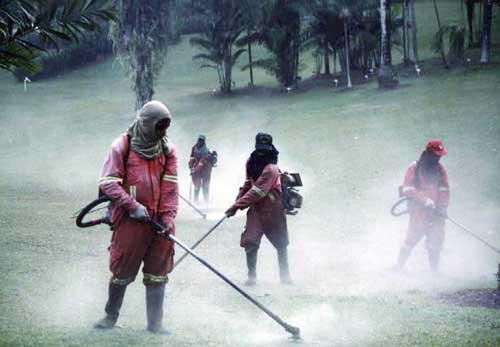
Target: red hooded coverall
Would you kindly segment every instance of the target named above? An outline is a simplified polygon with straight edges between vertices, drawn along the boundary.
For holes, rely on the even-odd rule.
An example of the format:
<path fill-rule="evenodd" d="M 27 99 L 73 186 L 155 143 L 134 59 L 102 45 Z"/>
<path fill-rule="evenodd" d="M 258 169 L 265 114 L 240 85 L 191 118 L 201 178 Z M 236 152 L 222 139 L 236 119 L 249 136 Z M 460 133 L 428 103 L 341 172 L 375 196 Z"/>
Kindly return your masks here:
<path fill-rule="evenodd" d="M 287 247 L 289 243 L 285 210 L 283 206 L 281 198 L 282 194 L 279 167 L 275 164 L 267 164 L 258 179 L 254 181 L 249 174 L 247 161 L 246 180 L 244 184 L 241 188 L 237 200 L 233 205 L 239 209 L 244 209 L 248 207 L 247 217 L 245 229 L 241 236 L 240 246 L 245 247 L 254 245 L 259 247 L 262 236 L 265 235 L 276 249 L 283 249 Z"/>
<path fill-rule="evenodd" d="M 406 171 L 402 192 L 404 196 L 421 201 L 408 201 L 410 215 L 408 231 L 403 248 L 409 251 L 425 236 L 426 237 L 425 244 L 428 251 L 430 259 L 438 259 L 441 251 L 444 239 L 444 227 L 445 221 L 443 217 L 436 214 L 436 212 L 424 206 L 425 200 L 430 199 L 435 202 L 436 208 L 439 210 L 446 211 L 450 199 L 448 176 L 444 167 L 438 162 L 438 175 L 430 179 L 417 171 L 417 163 L 413 162 Z"/>
<path fill-rule="evenodd" d="M 212 164 L 210 160 L 210 154 L 208 153 L 202 156 L 201 158 L 197 158 L 196 153 L 196 145 L 192 147 L 191 157 L 188 164 L 190 169 L 192 170 L 192 181 L 196 191 L 200 191 L 198 190 L 203 187 L 203 191 L 205 199 L 208 199 L 212 168 Z M 196 192 L 195 193 L 195 198 L 197 198 Z"/>
<path fill-rule="evenodd" d="M 126 135 L 122 135 L 113 142 L 110 148 L 100 174 L 99 187 L 102 193 L 111 198 L 112 202 L 110 210 L 113 234 L 109 248 L 110 256 L 110 270 L 113 276 L 111 282 L 115 284 L 126 285 L 134 280 L 143 261 L 144 284 L 149 285 L 168 282 L 167 275 L 173 268 L 174 243 L 155 233 L 150 225 L 144 222 L 134 220 L 128 216 L 140 203 L 146 207 L 150 216 L 164 225 L 174 222 L 178 207 L 177 160 L 175 148 L 171 145 L 164 151 L 168 153 L 151 160 L 142 159 L 137 153 L 129 149 L 129 143 Z"/>

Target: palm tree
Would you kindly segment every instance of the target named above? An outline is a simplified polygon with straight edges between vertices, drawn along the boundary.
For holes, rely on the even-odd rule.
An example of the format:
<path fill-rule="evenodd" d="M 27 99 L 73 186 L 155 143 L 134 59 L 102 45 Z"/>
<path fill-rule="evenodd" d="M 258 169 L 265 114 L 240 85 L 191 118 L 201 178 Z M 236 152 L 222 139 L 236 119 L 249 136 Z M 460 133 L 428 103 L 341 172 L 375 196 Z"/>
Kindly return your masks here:
<path fill-rule="evenodd" d="M 324 65 L 324 69 L 325 75 L 330 75 L 330 54 L 333 53 L 334 57 L 334 68 L 335 66 L 335 55 L 338 43 L 343 36 L 343 22 L 336 13 L 333 1 L 323 0 L 316 0 L 309 6 L 309 10 L 312 15 L 313 19 L 303 33 L 303 40 L 302 49 L 313 49 L 313 54 L 317 59 L 317 73 L 320 74 L 322 65 Z"/>
<path fill-rule="evenodd" d="M 170 6 L 169 1 L 161 0 L 138 1 L 134 0 L 118 0 L 119 20 L 114 32 L 115 48 L 128 64 L 132 82 L 132 87 L 136 95 L 135 109 L 139 109 L 147 102 L 151 100 L 154 94 L 154 84 L 164 63 L 166 52 L 170 37 L 169 12 Z"/>
<path fill-rule="evenodd" d="M 232 85 L 232 68 L 240 55 L 246 51 L 245 49 L 238 49 L 233 52 L 233 47 L 240 34 L 245 30 L 245 26 L 242 20 L 242 14 L 240 2 L 236 0 L 210 0 L 205 2 L 201 10 L 206 21 L 206 26 L 205 30 L 201 35 L 191 38 L 191 44 L 204 50 L 206 52 L 197 54 L 192 59 L 204 61 L 200 68 L 212 68 L 217 70 L 221 93 L 230 93 Z"/>
<path fill-rule="evenodd" d="M 379 87 L 384 88 L 394 88 L 399 84 L 399 80 L 397 74 L 392 65 L 391 42 L 391 0 L 380 0 L 380 12 L 381 34 L 381 52 L 380 67 L 378 73 L 378 77 Z"/>
<path fill-rule="evenodd" d="M 257 43 L 264 46 L 270 54 L 268 57 L 259 59 L 253 62 L 253 66 L 260 68 L 275 76 L 284 89 L 296 87 L 298 79 L 299 63 L 299 50 L 302 43 L 301 32 L 301 18 L 299 9 L 301 2 L 297 0 L 267 0 L 262 8 L 261 15 L 261 22 L 257 31 L 246 39 L 253 43 Z M 250 68 L 247 64 L 243 69 Z"/>
<path fill-rule="evenodd" d="M 84 0 L 0 0 L 0 69 L 11 70 L 19 68 L 29 73 L 35 73 L 41 70 L 41 65 L 34 60 L 50 47 L 58 48 L 58 41 L 77 42 L 84 32 L 100 30 L 102 22 L 117 20 L 112 1 L 104 0 L 96 0 L 92 1 Z"/>
<path fill-rule="evenodd" d="M 244 37 L 241 38 L 236 42 L 237 46 L 242 47 L 246 46 L 247 50 L 248 58 L 248 64 L 249 76 L 250 80 L 249 85 L 254 86 L 253 69 L 252 42 L 256 40 L 252 37 L 257 34 L 257 30 L 258 26 L 261 21 L 260 15 L 262 11 L 262 7 L 265 0 L 241 0 L 242 10 L 242 19 L 244 23 L 245 27 Z"/>

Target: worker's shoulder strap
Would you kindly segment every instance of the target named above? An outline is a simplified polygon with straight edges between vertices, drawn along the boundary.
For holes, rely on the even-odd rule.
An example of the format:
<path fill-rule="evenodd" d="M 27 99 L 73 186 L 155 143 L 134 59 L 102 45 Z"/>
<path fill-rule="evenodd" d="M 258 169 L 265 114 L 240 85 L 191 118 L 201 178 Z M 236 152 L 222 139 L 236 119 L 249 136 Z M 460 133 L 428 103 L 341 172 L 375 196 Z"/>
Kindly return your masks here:
<path fill-rule="evenodd" d="M 127 167 L 128 159 L 130 152 L 130 142 L 132 137 L 131 135 L 127 133 L 126 135 L 127 141 L 127 150 L 125 151 L 124 160 L 123 158 L 125 168 Z M 165 141 L 162 141 L 162 145 L 164 154 L 166 158 L 166 160 L 169 156 L 171 149 L 171 145 L 167 138 Z"/>

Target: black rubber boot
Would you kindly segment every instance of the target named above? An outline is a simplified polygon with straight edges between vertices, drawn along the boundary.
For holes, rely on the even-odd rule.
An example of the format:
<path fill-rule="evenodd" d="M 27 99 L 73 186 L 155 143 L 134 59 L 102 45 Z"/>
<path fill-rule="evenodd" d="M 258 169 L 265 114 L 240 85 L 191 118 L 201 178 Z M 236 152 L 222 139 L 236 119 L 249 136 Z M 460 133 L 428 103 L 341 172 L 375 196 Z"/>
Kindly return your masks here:
<path fill-rule="evenodd" d="M 146 300 L 147 322 L 147 330 L 154 333 L 167 334 L 169 333 L 164 329 L 162 324 L 163 316 L 163 308 L 165 293 L 165 284 L 158 285 L 146 285 Z"/>
<path fill-rule="evenodd" d="M 249 286 L 253 286 L 256 285 L 256 267 L 257 261 L 258 247 L 252 246 L 245 248 L 247 265 L 248 271 L 248 278 L 246 282 L 245 281 L 245 285 Z"/>
<path fill-rule="evenodd" d="M 280 279 L 282 284 L 286 284 L 290 285 L 293 284 L 293 283 L 290 277 L 288 261 L 287 248 L 282 248 L 284 249 L 278 249 L 277 251 L 278 255 L 278 259 L 280 274 Z"/>
<path fill-rule="evenodd" d="M 400 250 L 396 264 L 394 265 L 392 269 L 397 272 L 401 271 L 405 265 L 411 253 L 411 251 L 404 247 L 403 246 Z"/>
<path fill-rule="evenodd" d="M 94 328 L 99 329 L 110 329 L 114 327 L 117 321 L 119 315 L 119 311 L 122 305 L 126 289 L 126 285 L 118 285 L 110 283 L 108 290 L 108 300 L 105 307 L 106 316 L 94 324 Z"/>

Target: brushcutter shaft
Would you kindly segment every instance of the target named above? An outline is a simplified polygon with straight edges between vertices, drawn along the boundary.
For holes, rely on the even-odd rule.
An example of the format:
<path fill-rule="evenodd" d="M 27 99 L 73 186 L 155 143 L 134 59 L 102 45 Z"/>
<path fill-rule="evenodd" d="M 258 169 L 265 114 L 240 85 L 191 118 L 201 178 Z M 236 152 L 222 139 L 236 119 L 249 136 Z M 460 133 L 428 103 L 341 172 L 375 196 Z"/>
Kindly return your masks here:
<path fill-rule="evenodd" d="M 185 198 L 180 194 L 177 195 L 199 214 L 204 218 L 202 219 L 206 219 L 206 214 L 199 209 L 193 204 L 188 200 Z"/>
<path fill-rule="evenodd" d="M 474 238 L 482 243 L 489 248 L 495 252 L 500 255 L 500 249 L 497 248 L 492 245 L 466 228 L 466 227 L 461 224 L 448 216 L 445 217 L 452 223 L 461 229 Z"/>
<path fill-rule="evenodd" d="M 495 252 L 500 255 L 500 250 L 489 243 L 477 235 L 455 220 L 446 214 L 448 213 L 439 212 L 438 210 L 434 209 L 435 213 L 437 213 L 468 234 Z M 403 197 L 394 204 L 391 209 L 391 214 L 396 217 L 409 213 L 408 209 L 401 211 L 396 211 L 399 206 L 403 203 L 412 199 L 407 197 Z M 414 200 L 421 204 L 424 204 L 419 200 Z"/>
<path fill-rule="evenodd" d="M 225 214 L 224 217 L 217 222 L 209 231 L 205 234 L 194 244 L 190 247 L 191 249 L 192 250 L 193 250 L 207 237 L 221 224 L 222 224 L 227 217 Z M 187 252 L 183 255 L 174 263 L 173 268 L 175 268 L 178 264 L 182 262 L 184 258 L 185 258 L 190 254 Z"/>
<path fill-rule="evenodd" d="M 188 253 L 232 287 L 247 299 L 268 315 L 268 316 L 284 328 L 288 332 L 292 334 L 292 338 L 296 339 L 300 339 L 300 328 L 292 326 L 285 322 L 280 318 L 255 299 L 217 270 L 192 250 L 186 245 L 174 236 L 168 233 L 168 238 L 174 242 L 182 248 Z M 162 225 L 153 220 L 148 220 L 156 230 L 161 231 L 164 229 Z"/>

